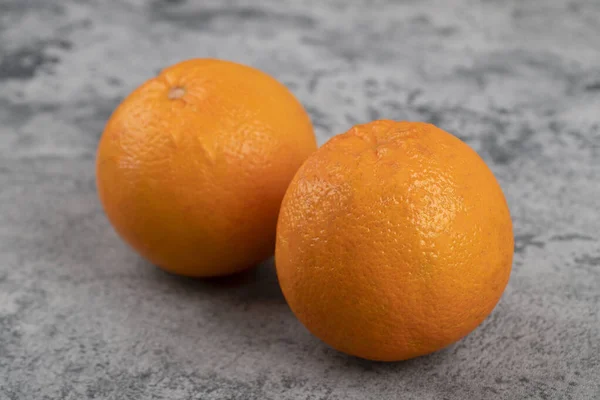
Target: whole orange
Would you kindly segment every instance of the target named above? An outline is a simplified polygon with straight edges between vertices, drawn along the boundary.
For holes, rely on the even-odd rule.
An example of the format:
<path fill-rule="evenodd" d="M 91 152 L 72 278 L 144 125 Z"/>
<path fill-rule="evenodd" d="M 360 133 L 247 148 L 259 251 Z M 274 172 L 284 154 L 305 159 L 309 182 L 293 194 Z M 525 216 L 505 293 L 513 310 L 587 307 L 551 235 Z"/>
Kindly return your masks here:
<path fill-rule="evenodd" d="M 512 223 L 504 196 L 493 174 L 476 152 L 456 137 L 430 124 L 383 120 L 356 126 L 344 134 L 334 137 L 308 158 L 292 180 L 283 201 L 278 223 L 276 251 L 276 266 L 281 288 L 293 312 L 312 333 L 336 349 L 362 358 L 385 361 L 402 360 L 436 351 L 460 339 L 481 323 L 497 304 L 509 279 L 513 253 Z"/>
<path fill-rule="evenodd" d="M 273 78 L 256 69 L 236 63 L 213 59 L 192 59 L 169 67 L 134 91 L 116 109 L 105 127 L 97 152 L 97 185 L 99 196 L 110 221 L 122 238 L 148 260 L 173 273 L 201 277 L 230 274 L 251 266 L 273 253 L 278 210 L 287 186 L 300 165 L 317 147 L 310 119 L 302 106 L 289 90 Z"/>

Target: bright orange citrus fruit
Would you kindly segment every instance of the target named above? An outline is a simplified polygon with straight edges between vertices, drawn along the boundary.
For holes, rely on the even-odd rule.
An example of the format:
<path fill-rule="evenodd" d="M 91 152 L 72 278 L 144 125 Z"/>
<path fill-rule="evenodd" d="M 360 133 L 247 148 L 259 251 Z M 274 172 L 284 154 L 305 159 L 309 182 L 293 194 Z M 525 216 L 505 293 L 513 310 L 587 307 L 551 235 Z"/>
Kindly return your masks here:
<path fill-rule="evenodd" d="M 509 279 L 513 253 L 513 236 L 511 219 L 505 198 L 493 174 L 476 152 L 456 137 L 430 124 L 384 120 L 358 126 L 333 138 L 308 158 L 292 180 L 283 201 L 278 224 L 276 251 L 276 268 L 283 292 L 293 312 L 312 333 L 338 350 L 367 359 L 388 361 L 408 359 L 438 350 L 460 339 L 479 325 L 497 304 Z"/>
<path fill-rule="evenodd" d="M 230 62 L 212 59 L 193 59 L 171 66 L 136 90 L 119 105 L 106 125 L 97 153 L 97 184 L 99 196 L 110 221 L 122 238 L 148 260 L 173 273 L 200 277 L 230 274 L 244 269 L 269 256 L 274 248 L 276 223 L 281 200 L 289 183 L 299 166 L 317 147 L 310 119 L 302 106 L 289 90 L 267 74 L 250 67 Z"/>

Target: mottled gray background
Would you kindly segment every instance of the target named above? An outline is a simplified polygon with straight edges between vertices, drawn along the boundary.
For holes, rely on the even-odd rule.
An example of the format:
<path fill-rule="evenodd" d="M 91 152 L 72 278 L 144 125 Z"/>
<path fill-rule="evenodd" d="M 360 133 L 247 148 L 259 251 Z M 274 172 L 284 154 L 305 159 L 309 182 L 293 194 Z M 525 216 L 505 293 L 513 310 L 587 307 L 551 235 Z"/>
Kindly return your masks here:
<path fill-rule="evenodd" d="M 0 399 L 9 399 L 430 399 L 600 399 L 600 1 L 534 0 L 270 1 L 176 0 L 166 1 L 0 0 Z M 105 122 L 122 97 L 166 65 L 188 58 L 210 56 L 243 62 L 265 70 L 287 84 L 308 108 L 321 143 L 355 123 L 384 118 L 430 121 L 468 141 L 490 165 L 504 188 L 514 218 L 516 247 L 513 275 L 502 301 L 485 323 L 461 342 L 431 356 L 393 364 L 366 362 L 335 352 L 310 335 L 291 314 L 279 290 L 271 263 L 230 280 L 207 282 L 180 279 L 161 272 L 136 256 L 113 233 L 95 196 L 94 151 Z"/>

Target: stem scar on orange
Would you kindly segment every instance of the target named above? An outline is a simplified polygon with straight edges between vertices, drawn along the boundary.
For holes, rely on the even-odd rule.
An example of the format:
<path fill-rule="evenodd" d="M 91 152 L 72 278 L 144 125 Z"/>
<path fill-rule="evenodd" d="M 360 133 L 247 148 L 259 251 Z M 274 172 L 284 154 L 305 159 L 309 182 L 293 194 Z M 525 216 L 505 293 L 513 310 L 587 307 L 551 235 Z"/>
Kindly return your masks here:
<path fill-rule="evenodd" d="M 505 198 L 493 174 L 476 152 L 456 137 L 430 124 L 381 120 L 358 126 L 333 138 L 307 159 L 293 179 L 284 197 L 278 223 L 276 251 L 276 268 L 281 287 L 289 306 L 302 323 L 315 335 L 338 350 L 367 359 L 387 361 L 403 360 L 433 352 L 458 340 L 476 328 L 491 312 L 499 300 L 509 279 L 513 254 L 513 236 L 511 219 Z"/>
<path fill-rule="evenodd" d="M 101 202 L 110 221 L 121 237 L 143 256 L 160 267 L 177 274 L 201 277 L 231 274 L 251 266 L 273 253 L 276 223 L 281 201 L 289 182 L 300 165 L 317 147 L 312 125 L 304 108 L 288 89 L 267 74 L 247 66 L 215 59 L 192 59 L 169 67 L 134 91 L 116 109 L 105 127 L 97 152 L 97 188 Z"/>

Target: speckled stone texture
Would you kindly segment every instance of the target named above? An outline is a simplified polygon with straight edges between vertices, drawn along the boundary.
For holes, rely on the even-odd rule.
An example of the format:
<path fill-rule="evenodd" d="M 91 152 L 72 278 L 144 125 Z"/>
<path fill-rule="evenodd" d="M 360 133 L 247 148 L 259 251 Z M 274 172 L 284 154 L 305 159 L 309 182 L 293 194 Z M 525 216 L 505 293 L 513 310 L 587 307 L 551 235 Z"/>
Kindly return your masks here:
<path fill-rule="evenodd" d="M 340 399 L 600 399 L 600 2 L 556 0 L 374 0 L 154 1 L 0 0 L 0 399 Z M 427 120 L 455 134 L 475 148 L 490 165 L 504 189 L 513 215 L 516 239 L 514 269 L 506 293 L 492 315 L 466 339 L 436 354 L 400 363 L 367 362 L 337 353 L 309 334 L 291 314 L 278 287 L 271 262 L 252 272 L 220 281 L 196 281 L 169 276 L 140 259 L 119 240 L 107 222 L 95 194 L 94 151 L 106 119 L 128 92 L 169 64 L 191 57 L 219 57 L 249 64 L 271 73 L 294 91 L 312 115 L 320 143 L 357 123 L 379 118 Z"/>

